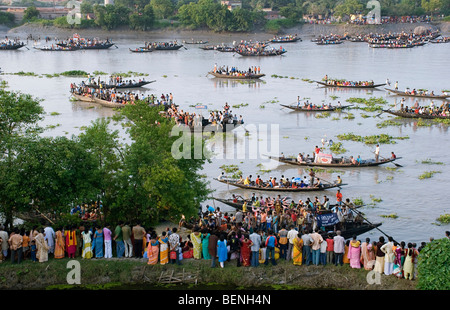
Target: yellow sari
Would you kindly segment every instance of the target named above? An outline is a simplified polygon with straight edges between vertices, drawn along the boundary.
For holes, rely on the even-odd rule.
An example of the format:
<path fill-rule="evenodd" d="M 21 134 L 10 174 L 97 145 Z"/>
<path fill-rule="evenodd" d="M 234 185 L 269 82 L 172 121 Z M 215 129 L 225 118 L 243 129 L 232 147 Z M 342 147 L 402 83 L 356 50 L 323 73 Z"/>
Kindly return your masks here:
<path fill-rule="evenodd" d="M 64 258 L 65 244 L 63 236 L 61 231 L 59 230 L 55 233 L 56 239 L 55 246 L 54 257 L 55 259 L 59 259 Z"/>
<path fill-rule="evenodd" d="M 191 241 L 193 245 L 193 257 L 196 259 L 201 259 L 202 251 L 202 246 L 201 233 L 195 234 L 197 233 L 191 233 Z"/>
<path fill-rule="evenodd" d="M 165 265 L 163 264 L 167 264 L 169 260 L 168 259 L 169 250 L 168 243 L 168 238 L 163 238 L 165 239 L 159 238 L 158 240 L 160 244 L 160 264 Z"/>
<path fill-rule="evenodd" d="M 297 237 L 293 239 L 293 256 L 292 254 L 293 260 L 293 264 L 296 265 L 302 265 L 302 255 L 303 241 L 301 238 Z"/>

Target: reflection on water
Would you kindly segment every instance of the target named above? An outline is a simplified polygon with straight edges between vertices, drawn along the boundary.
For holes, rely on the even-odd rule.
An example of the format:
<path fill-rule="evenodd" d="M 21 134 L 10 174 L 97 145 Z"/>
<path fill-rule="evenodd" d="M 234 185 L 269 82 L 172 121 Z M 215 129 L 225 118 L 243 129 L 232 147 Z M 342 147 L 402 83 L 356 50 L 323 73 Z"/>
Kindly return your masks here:
<path fill-rule="evenodd" d="M 214 88 L 226 87 L 230 87 L 235 88 L 233 87 L 249 86 L 247 87 L 251 89 L 254 88 L 256 89 L 261 87 L 261 84 L 265 84 L 265 82 L 261 80 L 236 80 L 232 79 L 214 78 L 210 78 L 213 82 Z"/>

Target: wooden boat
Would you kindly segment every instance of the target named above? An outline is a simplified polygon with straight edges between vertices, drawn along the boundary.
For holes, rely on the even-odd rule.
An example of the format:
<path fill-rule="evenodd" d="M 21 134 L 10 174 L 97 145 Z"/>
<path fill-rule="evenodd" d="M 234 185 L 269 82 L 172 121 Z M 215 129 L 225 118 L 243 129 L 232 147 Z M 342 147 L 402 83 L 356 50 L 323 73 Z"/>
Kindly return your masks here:
<path fill-rule="evenodd" d="M 76 51 L 81 49 L 77 47 L 62 47 L 58 46 L 56 47 L 41 47 L 43 48 L 33 47 L 36 49 L 43 51 Z"/>
<path fill-rule="evenodd" d="M 242 75 L 238 76 L 223 74 L 211 71 L 212 72 L 208 72 L 208 74 L 212 75 L 217 78 L 232 79 L 258 79 L 265 76 L 265 74 L 258 74 Z"/>
<path fill-rule="evenodd" d="M 63 47 L 73 47 L 85 50 L 95 50 L 108 49 L 114 45 L 114 43 L 109 42 L 107 43 L 99 43 L 91 45 L 89 45 L 81 43 L 75 43 L 71 44 L 63 43 L 56 43 L 56 45 Z"/>
<path fill-rule="evenodd" d="M 396 116 L 397 116 L 405 118 L 422 119 L 450 119 L 450 116 L 437 115 L 423 114 L 417 114 L 413 112 L 398 111 L 394 111 L 387 109 L 389 110 L 384 110 L 382 111 Z"/>
<path fill-rule="evenodd" d="M 120 89 L 137 88 L 142 87 L 146 85 L 157 81 L 155 80 L 151 81 L 141 81 L 136 83 L 116 85 L 112 84 L 102 84 L 102 88 L 107 89 L 111 89 L 113 88 Z M 97 84 L 88 84 L 85 86 L 96 89 L 100 88 L 101 87 Z"/>
<path fill-rule="evenodd" d="M 70 94 L 75 98 L 80 101 L 87 102 L 95 102 L 95 100 L 91 97 L 89 97 L 87 96 L 74 93 Z"/>
<path fill-rule="evenodd" d="M 339 230 L 341 231 L 341 236 L 345 239 L 350 239 L 355 235 L 357 236 L 363 234 L 372 230 L 382 225 L 382 223 L 365 223 L 359 224 L 359 225 L 353 222 L 349 223 L 347 221 L 346 226 L 346 227 L 347 228 Z M 328 230 L 327 229 L 326 231 L 321 233 L 324 238 L 328 234 Z M 334 230 L 332 234 L 333 235 L 335 235 Z M 330 227 L 331 230 L 334 227 Z"/>
<path fill-rule="evenodd" d="M 150 48 L 140 47 L 133 49 L 130 48 L 129 50 L 134 53 L 145 53 L 154 51 Z"/>
<path fill-rule="evenodd" d="M 381 84 L 362 85 L 337 85 L 329 84 L 325 82 L 319 81 L 314 81 L 317 83 L 324 86 L 329 87 L 349 88 L 374 88 L 386 85 L 385 83 Z"/>
<path fill-rule="evenodd" d="M 105 107 L 112 108 L 121 108 L 125 106 L 126 106 L 126 104 L 118 103 L 116 103 L 109 101 L 94 97 L 94 102 L 99 104 Z"/>
<path fill-rule="evenodd" d="M 325 41 L 322 41 L 314 42 L 318 45 L 336 45 L 344 43 L 343 41 L 339 40 L 329 40 Z"/>
<path fill-rule="evenodd" d="M 22 42 L 19 43 L 8 44 L 4 43 L 0 43 L 0 50 L 16 50 L 21 48 L 27 45 Z"/>
<path fill-rule="evenodd" d="M 382 159 L 377 162 L 375 159 L 370 159 L 362 160 L 360 164 L 356 165 L 352 164 L 349 158 L 344 158 L 344 162 L 342 162 L 342 158 L 333 158 L 330 163 L 316 162 L 310 162 L 312 161 L 304 162 L 298 162 L 296 158 L 283 158 L 275 156 L 267 156 L 271 159 L 278 161 L 282 163 L 300 166 L 304 166 L 313 167 L 313 166 L 320 167 L 346 168 L 358 168 L 379 166 L 380 165 L 389 163 L 402 158 L 398 157 L 395 159 L 390 158 L 388 159 Z"/>
<path fill-rule="evenodd" d="M 154 50 L 177 50 L 184 46 L 180 44 L 176 44 L 178 45 L 156 45 L 151 48 Z"/>
<path fill-rule="evenodd" d="M 328 107 L 329 108 L 316 107 L 310 108 L 310 109 L 303 106 L 292 106 L 288 105 L 280 104 L 282 106 L 290 109 L 295 111 L 306 112 L 333 112 L 333 111 L 345 109 L 351 106 L 353 105 L 336 106 Z"/>
<path fill-rule="evenodd" d="M 254 52 L 240 51 L 238 50 L 235 52 L 242 56 L 278 56 L 282 55 L 288 51 L 275 49 L 276 50 L 271 50 L 267 51 L 267 50 Z"/>
<path fill-rule="evenodd" d="M 277 37 L 270 40 L 270 42 L 275 43 L 291 43 L 299 41 L 303 41 L 302 40 L 301 38 L 296 36 L 292 37 L 286 36 L 288 37 Z"/>
<path fill-rule="evenodd" d="M 220 52 L 234 52 L 236 51 L 235 47 L 229 46 L 219 46 L 214 49 Z"/>
<path fill-rule="evenodd" d="M 449 97 L 450 97 L 450 95 L 437 95 L 425 94 L 423 95 L 419 94 L 415 94 L 407 93 L 403 91 L 396 90 L 387 88 L 384 89 L 396 95 L 402 96 L 413 97 L 421 98 L 440 99 L 444 100 Z"/>
<path fill-rule="evenodd" d="M 428 42 L 436 44 L 443 43 L 450 43 L 450 37 L 443 37 L 443 38 L 431 40 Z"/>
<path fill-rule="evenodd" d="M 321 187 L 306 187 L 298 188 L 270 187 L 266 187 L 268 188 L 255 186 L 240 184 L 238 184 L 237 181 L 224 180 L 220 180 L 216 178 L 213 179 L 219 182 L 229 185 L 244 189 L 256 191 L 267 191 L 290 192 L 300 192 L 321 191 L 327 189 L 329 189 L 339 187 L 346 185 L 347 184 L 338 184 L 332 183 L 324 184 L 323 183 Z"/>
<path fill-rule="evenodd" d="M 195 41 L 191 40 L 193 41 L 183 41 L 184 44 L 204 44 L 208 43 L 208 41 L 198 40 L 200 41 Z"/>

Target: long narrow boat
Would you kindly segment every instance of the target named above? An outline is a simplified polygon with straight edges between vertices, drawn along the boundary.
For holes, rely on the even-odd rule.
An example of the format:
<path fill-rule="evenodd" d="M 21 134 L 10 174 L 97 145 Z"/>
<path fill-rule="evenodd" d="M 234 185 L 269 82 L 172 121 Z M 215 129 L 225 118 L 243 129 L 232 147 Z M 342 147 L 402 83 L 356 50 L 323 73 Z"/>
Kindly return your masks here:
<path fill-rule="evenodd" d="M 448 116 L 439 115 L 421 114 L 417 114 L 413 112 L 398 111 L 394 111 L 387 109 L 389 110 L 384 110 L 382 111 L 396 116 L 397 116 L 405 118 L 422 119 L 450 119 L 450 115 Z"/>
<path fill-rule="evenodd" d="M 345 109 L 351 106 L 353 105 L 335 106 L 325 108 L 323 107 L 319 107 L 307 108 L 303 106 L 292 106 L 288 105 L 280 104 L 282 106 L 290 109 L 295 111 L 306 112 L 331 112 L 333 111 Z"/>
<path fill-rule="evenodd" d="M 56 47 L 45 47 L 39 48 L 40 47 L 35 47 L 33 48 L 39 50 L 44 51 L 76 51 L 81 49 L 77 47 L 62 47 L 58 46 Z"/>
<path fill-rule="evenodd" d="M 168 46 L 162 45 L 158 45 L 152 46 L 152 49 L 155 50 L 177 50 L 184 46 L 180 44 L 178 45 L 166 45 Z"/>
<path fill-rule="evenodd" d="M 298 41 L 302 41 L 303 40 L 299 37 L 295 36 L 293 37 L 277 37 L 270 40 L 271 43 L 293 43 Z"/>
<path fill-rule="evenodd" d="M 4 43 L 0 43 L 0 50 L 16 50 L 21 48 L 27 45 L 22 42 L 19 43 L 8 44 Z"/>
<path fill-rule="evenodd" d="M 353 223 L 353 225 L 349 225 L 349 223 L 346 223 L 347 227 L 345 229 L 341 229 L 341 236 L 345 239 L 349 239 L 353 237 L 353 236 L 357 236 L 363 234 L 372 230 L 382 225 L 382 223 L 363 223 L 359 225 Z M 328 234 L 328 232 L 324 232 L 323 231 L 322 236 L 324 236 Z"/>
<path fill-rule="evenodd" d="M 420 94 L 415 94 L 407 93 L 403 91 L 396 90 L 387 88 L 384 89 L 396 95 L 403 96 L 420 98 L 439 99 L 445 100 L 446 98 L 450 97 L 450 95 L 442 95 Z"/>
<path fill-rule="evenodd" d="M 195 41 L 191 40 L 193 41 L 183 41 L 184 44 L 204 44 L 208 43 L 208 41 L 198 40 L 199 41 Z"/>
<path fill-rule="evenodd" d="M 95 101 L 92 97 L 78 94 L 74 93 L 71 93 L 71 95 L 75 98 L 80 101 L 87 102 L 95 102 Z"/>
<path fill-rule="evenodd" d="M 242 56 L 278 56 L 282 55 L 288 51 L 285 50 L 277 50 L 265 51 L 267 50 L 254 52 L 242 51 L 238 51 L 238 50 L 235 52 Z"/>
<path fill-rule="evenodd" d="M 116 103 L 109 101 L 98 98 L 94 98 L 94 102 L 99 104 L 105 107 L 112 108 L 121 108 L 125 106 L 126 106 L 126 104 L 118 103 Z"/>
<path fill-rule="evenodd" d="M 124 83 L 119 85 L 109 84 L 102 84 L 102 88 L 106 89 L 110 89 L 114 88 L 119 89 L 138 88 L 154 82 L 156 82 L 156 80 L 152 80 L 154 81 L 142 81 L 135 83 Z M 85 86 L 96 89 L 100 88 L 98 84 L 89 84 Z"/>
<path fill-rule="evenodd" d="M 361 163 L 356 165 L 351 163 L 350 159 L 346 158 L 342 162 L 342 158 L 333 158 L 330 163 L 318 162 L 310 162 L 312 161 L 304 162 L 298 162 L 296 158 L 283 158 L 276 156 L 267 156 L 271 159 L 278 161 L 282 163 L 300 166 L 306 166 L 311 167 L 315 166 L 320 167 L 346 168 L 358 168 L 378 166 L 384 164 L 388 163 L 393 162 L 398 159 L 401 159 L 401 156 L 394 159 L 391 158 L 387 159 L 382 159 L 377 162 L 375 159 L 370 159 L 362 160 Z"/>
<path fill-rule="evenodd" d="M 337 85 L 329 84 L 325 82 L 319 81 L 314 81 L 317 83 L 324 86 L 329 87 L 349 88 L 374 88 L 386 85 L 385 83 L 381 84 L 362 85 Z"/>
<path fill-rule="evenodd" d="M 235 75 L 221 74 L 221 73 L 210 71 L 212 72 L 208 72 L 208 74 L 212 75 L 217 78 L 232 79 L 258 79 L 265 76 L 265 74 L 258 74 L 240 75 L 237 76 Z"/>
<path fill-rule="evenodd" d="M 219 182 L 229 185 L 244 189 L 251 190 L 256 191 L 254 190 L 261 191 L 267 191 L 290 192 L 300 192 L 321 191 L 327 189 L 329 189 L 339 187 L 346 185 L 347 184 L 338 184 L 334 183 L 324 184 L 323 183 L 321 187 L 307 187 L 297 188 L 275 187 L 261 187 L 241 184 L 236 181 L 222 180 L 220 180 L 216 178 L 213 178 Z"/>
<path fill-rule="evenodd" d="M 134 53 L 146 53 L 154 51 L 150 48 L 143 47 L 139 47 L 134 49 L 129 48 L 130 51 Z"/>
<path fill-rule="evenodd" d="M 333 40 L 329 41 L 319 41 L 315 43 L 318 45 L 336 45 L 344 43 L 343 41 L 339 40 Z"/>

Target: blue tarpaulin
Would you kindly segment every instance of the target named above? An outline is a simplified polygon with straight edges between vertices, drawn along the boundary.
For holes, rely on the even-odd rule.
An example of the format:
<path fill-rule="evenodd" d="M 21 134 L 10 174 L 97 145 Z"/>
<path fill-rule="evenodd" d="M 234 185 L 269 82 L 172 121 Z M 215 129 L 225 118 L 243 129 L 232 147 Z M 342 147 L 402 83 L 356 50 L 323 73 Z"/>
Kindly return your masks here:
<path fill-rule="evenodd" d="M 328 214 L 323 214 L 317 215 L 317 222 L 318 226 L 331 226 L 336 224 L 340 222 L 336 213 L 326 213 Z"/>

